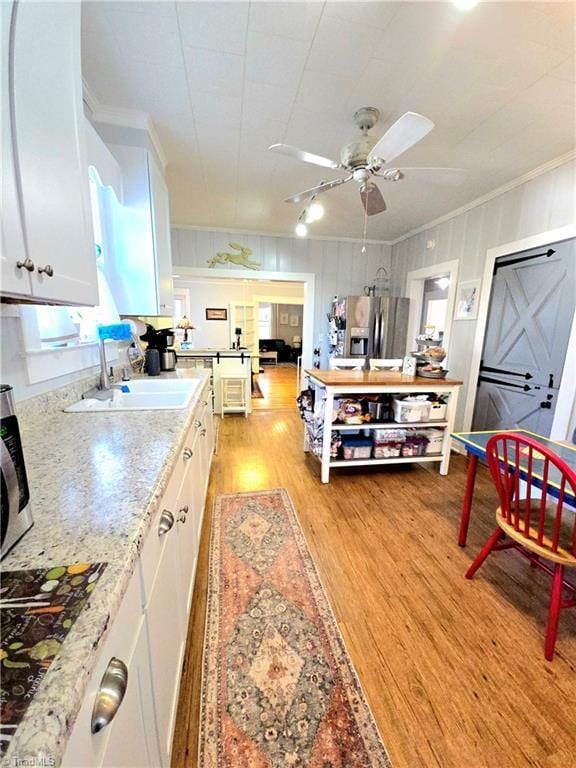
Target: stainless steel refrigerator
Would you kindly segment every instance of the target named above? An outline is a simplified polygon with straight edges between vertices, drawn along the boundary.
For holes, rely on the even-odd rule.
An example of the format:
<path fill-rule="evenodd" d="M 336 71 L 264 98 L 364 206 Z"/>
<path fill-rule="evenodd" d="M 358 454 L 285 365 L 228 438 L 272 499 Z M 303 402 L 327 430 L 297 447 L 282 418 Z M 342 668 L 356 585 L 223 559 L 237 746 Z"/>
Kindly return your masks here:
<path fill-rule="evenodd" d="M 409 310 L 409 299 L 401 297 L 348 296 L 339 298 L 333 302 L 332 313 L 337 328 L 338 342 L 332 356 L 351 358 L 364 358 L 366 362 L 371 358 L 403 358 L 406 352 Z"/>

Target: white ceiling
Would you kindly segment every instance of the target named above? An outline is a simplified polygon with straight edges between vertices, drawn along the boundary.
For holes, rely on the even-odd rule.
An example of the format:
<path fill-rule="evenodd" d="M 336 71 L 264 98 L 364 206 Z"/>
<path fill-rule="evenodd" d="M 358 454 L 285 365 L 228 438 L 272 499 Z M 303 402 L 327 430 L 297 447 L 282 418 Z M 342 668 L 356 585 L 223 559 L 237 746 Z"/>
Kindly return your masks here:
<path fill-rule="evenodd" d="M 485 2 L 465 14 L 449 2 L 132 2 L 88 2 L 83 4 L 83 74 L 89 86 L 102 104 L 148 112 L 154 121 L 165 152 L 173 223 L 279 233 L 292 232 L 301 208 L 281 202 L 285 197 L 340 173 L 308 166 L 267 151 L 269 144 L 283 141 L 338 160 L 339 148 L 357 134 L 351 116 L 360 105 L 376 106 L 382 117 L 372 132 L 378 137 L 406 110 L 421 112 L 436 122 L 436 129 L 397 161 L 401 165 L 457 166 L 467 169 L 466 181 L 457 188 L 413 181 L 381 185 L 389 210 L 369 219 L 368 238 L 393 239 L 575 148 L 575 4 L 571 2 Z M 310 234 L 355 237 L 362 235 L 363 215 L 356 184 L 351 183 L 324 195 L 325 218 L 313 226 Z"/>

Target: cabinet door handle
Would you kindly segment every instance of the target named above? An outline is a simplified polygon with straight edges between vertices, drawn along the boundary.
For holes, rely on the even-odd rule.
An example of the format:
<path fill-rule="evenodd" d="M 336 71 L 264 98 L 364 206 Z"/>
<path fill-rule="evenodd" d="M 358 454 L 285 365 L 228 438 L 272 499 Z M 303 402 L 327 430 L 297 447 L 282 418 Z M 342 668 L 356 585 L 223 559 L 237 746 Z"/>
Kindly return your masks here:
<path fill-rule="evenodd" d="M 179 522 L 184 523 L 186 522 L 187 514 L 189 510 L 188 504 L 183 507 L 180 510 Z"/>
<path fill-rule="evenodd" d="M 184 451 L 183 452 L 183 458 L 185 461 L 189 461 L 193 456 L 193 452 L 189 447 L 185 447 Z"/>
<path fill-rule="evenodd" d="M 38 270 L 38 274 L 40 274 L 45 273 L 47 277 L 51 277 L 54 275 L 54 271 L 51 265 L 47 264 L 43 267 L 39 267 Z"/>
<path fill-rule="evenodd" d="M 197 429 L 202 426 L 202 422 L 200 420 L 196 419 L 195 419 L 193 423 L 193 426 Z"/>
<path fill-rule="evenodd" d="M 200 433 L 200 434 L 202 437 L 206 435 L 207 431 L 207 429 L 205 428 L 203 428 Z"/>
<path fill-rule="evenodd" d="M 173 526 L 175 521 L 174 516 L 168 509 L 164 509 L 161 515 L 158 527 L 158 536 L 162 536 L 169 532 Z"/>
<path fill-rule="evenodd" d="M 205 407 L 208 405 L 208 401 L 207 400 L 203 400 L 201 403 L 202 406 Z"/>
<path fill-rule="evenodd" d="M 34 272 L 35 266 L 31 259 L 27 256 L 24 261 L 18 261 L 16 262 L 16 266 L 20 269 L 24 268 L 25 269 L 30 272 Z"/>
<path fill-rule="evenodd" d="M 126 692 L 128 680 L 128 670 L 124 662 L 117 658 L 112 657 L 102 678 L 99 690 L 96 696 L 91 721 L 91 730 L 93 734 L 97 733 L 110 723 L 115 717 Z"/>

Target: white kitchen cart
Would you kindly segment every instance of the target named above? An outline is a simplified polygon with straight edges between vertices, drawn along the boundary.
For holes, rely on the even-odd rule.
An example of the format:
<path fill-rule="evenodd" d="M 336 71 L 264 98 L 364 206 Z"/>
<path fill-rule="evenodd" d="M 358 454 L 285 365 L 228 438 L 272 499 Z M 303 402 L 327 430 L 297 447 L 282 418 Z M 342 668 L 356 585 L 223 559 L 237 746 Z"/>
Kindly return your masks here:
<path fill-rule="evenodd" d="M 322 430 L 322 453 L 318 457 L 321 463 L 321 482 L 329 483 L 330 468 L 338 467 L 364 466 L 411 463 L 438 462 L 440 474 L 447 475 L 449 466 L 451 441 L 450 435 L 453 430 L 457 405 L 458 391 L 463 382 L 450 379 L 432 379 L 420 377 L 406 376 L 399 372 L 359 370 L 361 371 L 307 369 L 305 372 L 316 391 L 316 398 L 325 397 L 325 403 Z M 444 430 L 441 453 L 416 456 L 406 456 L 383 458 L 348 459 L 330 458 L 332 432 L 337 431 L 343 433 L 354 430 L 363 429 L 388 428 L 394 429 L 413 427 L 417 428 L 438 427 Z M 441 420 L 421 422 L 368 422 L 361 425 L 332 423 L 333 399 L 347 395 L 354 397 L 379 394 L 393 394 L 403 396 L 410 394 L 430 394 L 432 393 L 449 395 L 445 418 Z M 304 451 L 310 452 L 308 424 L 304 425 Z"/>

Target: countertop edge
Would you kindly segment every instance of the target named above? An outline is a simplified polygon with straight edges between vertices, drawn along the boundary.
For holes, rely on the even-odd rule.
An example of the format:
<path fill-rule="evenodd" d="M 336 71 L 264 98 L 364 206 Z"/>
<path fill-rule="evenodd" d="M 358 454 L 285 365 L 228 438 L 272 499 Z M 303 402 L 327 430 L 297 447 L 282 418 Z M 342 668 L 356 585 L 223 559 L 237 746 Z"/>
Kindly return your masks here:
<path fill-rule="evenodd" d="M 122 603 L 159 504 L 168 484 L 187 433 L 192 423 L 192 416 L 210 372 L 198 371 L 201 381 L 187 409 L 188 413 L 156 479 L 147 501 L 141 509 L 140 521 L 134 535 L 125 544 L 125 557 L 115 578 L 113 591 L 96 588 L 63 644 L 61 651 L 55 658 L 20 724 L 0 765 L 5 768 L 29 764 L 51 766 L 61 765 L 68 741 L 83 702 L 84 696 L 101 651 Z M 64 669 L 69 662 L 64 656 L 74 643 L 74 662 L 69 670 Z M 64 686 L 67 691 L 66 703 L 58 706 L 59 696 Z M 25 762 L 34 759 L 34 764 Z"/>

